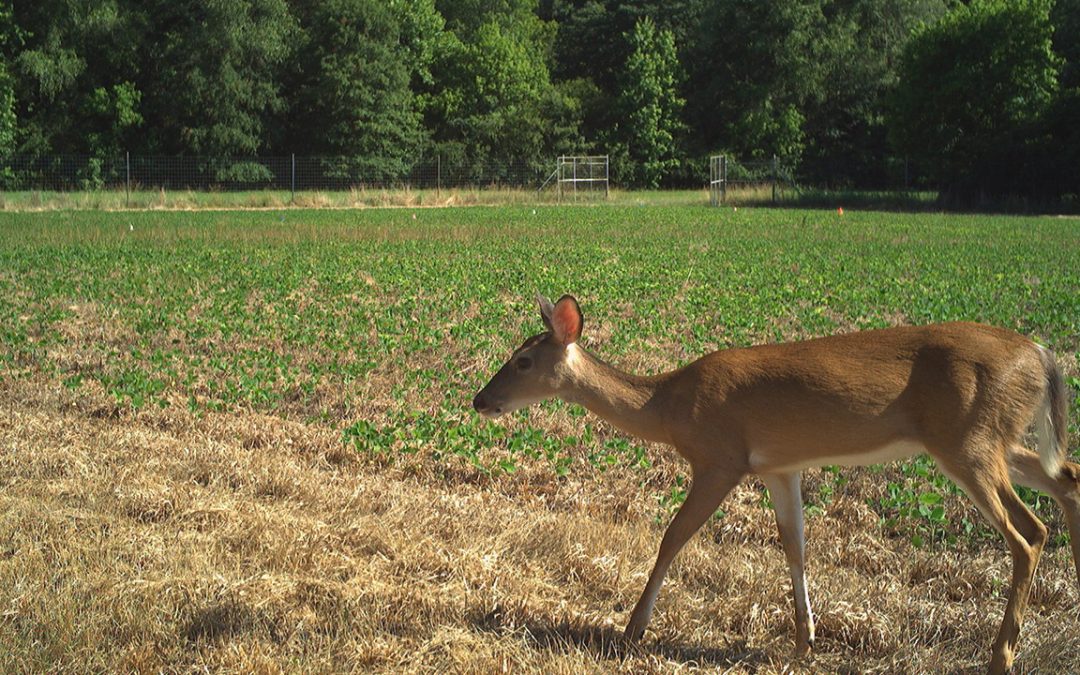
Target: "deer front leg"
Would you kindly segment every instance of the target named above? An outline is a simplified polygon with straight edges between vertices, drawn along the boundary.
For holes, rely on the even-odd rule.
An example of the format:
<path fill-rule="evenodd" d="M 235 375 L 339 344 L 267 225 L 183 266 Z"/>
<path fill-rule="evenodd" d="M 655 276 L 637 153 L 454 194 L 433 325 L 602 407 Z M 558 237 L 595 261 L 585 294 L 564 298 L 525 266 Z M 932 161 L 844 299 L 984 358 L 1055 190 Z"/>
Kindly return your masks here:
<path fill-rule="evenodd" d="M 629 640 L 637 640 L 641 638 L 650 620 L 655 602 L 668 569 L 677 554 L 690 538 L 714 512 L 733 487 L 741 480 L 742 475 L 728 474 L 719 471 L 695 473 L 690 491 L 685 501 L 669 525 L 662 540 L 656 562 L 641 596 L 632 613 L 624 634 Z"/>
<path fill-rule="evenodd" d="M 773 503 L 779 533 L 790 573 L 795 611 L 796 634 L 795 649 L 796 658 L 805 656 L 810 652 L 814 637 L 814 622 L 806 585 L 804 563 L 804 522 L 799 471 L 791 473 L 760 475 L 768 489 Z"/>

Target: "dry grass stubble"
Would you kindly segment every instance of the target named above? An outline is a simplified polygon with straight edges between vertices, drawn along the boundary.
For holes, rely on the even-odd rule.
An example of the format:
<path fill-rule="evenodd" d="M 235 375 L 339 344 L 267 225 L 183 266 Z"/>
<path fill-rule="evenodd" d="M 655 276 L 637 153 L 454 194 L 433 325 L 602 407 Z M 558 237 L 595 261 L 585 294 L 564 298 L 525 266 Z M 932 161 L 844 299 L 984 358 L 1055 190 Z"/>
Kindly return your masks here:
<path fill-rule="evenodd" d="M 75 395 L 54 382 L 5 379 L 0 388 L 0 671 L 225 671 L 229 672 L 430 671 L 473 672 L 666 672 L 701 669 L 740 672 L 929 672 L 981 670 L 1002 611 L 1009 570 L 1004 546 L 996 541 L 972 550 L 928 551 L 882 535 L 876 516 L 855 493 L 840 495 L 808 523 L 810 588 L 818 619 L 818 645 L 812 661 L 791 663 L 792 615 L 786 569 L 771 519 L 754 485 L 742 486 L 680 556 L 664 588 L 650 633 L 637 649 L 617 644 L 617 636 L 647 576 L 663 526 L 637 473 L 555 475 L 541 462 L 498 478 L 357 458 L 330 429 L 256 414 L 189 415 L 182 406 L 134 414 L 117 408 L 104 392 L 85 386 Z M 1065 548 L 1050 551 L 1042 562 L 1021 644 L 1020 671 L 1064 672 L 1077 669 L 1080 638 L 1077 589 Z M 658 472 L 685 470 L 670 453 L 658 451 Z"/>

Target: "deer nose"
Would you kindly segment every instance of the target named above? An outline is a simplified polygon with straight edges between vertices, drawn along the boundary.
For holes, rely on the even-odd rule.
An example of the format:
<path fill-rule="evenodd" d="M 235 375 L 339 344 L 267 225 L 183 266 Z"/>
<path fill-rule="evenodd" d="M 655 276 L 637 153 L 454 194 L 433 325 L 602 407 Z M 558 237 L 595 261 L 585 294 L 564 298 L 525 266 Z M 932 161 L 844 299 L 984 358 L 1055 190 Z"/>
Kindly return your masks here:
<path fill-rule="evenodd" d="M 482 392 L 476 395 L 473 400 L 472 404 L 474 408 L 478 413 L 482 413 L 488 410 L 488 403 Z"/>

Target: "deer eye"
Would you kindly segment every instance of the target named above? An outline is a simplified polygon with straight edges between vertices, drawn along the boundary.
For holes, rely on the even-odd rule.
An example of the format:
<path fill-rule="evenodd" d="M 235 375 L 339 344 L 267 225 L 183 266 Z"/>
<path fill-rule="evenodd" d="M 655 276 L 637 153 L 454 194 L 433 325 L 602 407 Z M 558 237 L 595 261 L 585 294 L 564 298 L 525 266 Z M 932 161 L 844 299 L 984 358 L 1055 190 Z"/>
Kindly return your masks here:
<path fill-rule="evenodd" d="M 533 364 L 533 359 L 524 356 L 519 358 L 515 362 L 515 368 L 519 371 L 526 371 L 532 368 Z"/>

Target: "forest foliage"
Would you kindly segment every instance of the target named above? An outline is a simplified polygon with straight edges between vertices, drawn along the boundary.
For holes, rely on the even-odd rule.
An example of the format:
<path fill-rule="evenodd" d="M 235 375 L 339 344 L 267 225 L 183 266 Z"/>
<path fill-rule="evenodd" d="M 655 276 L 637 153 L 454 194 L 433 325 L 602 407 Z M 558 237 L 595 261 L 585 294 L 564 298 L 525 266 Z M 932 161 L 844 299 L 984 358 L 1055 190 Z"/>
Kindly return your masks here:
<path fill-rule="evenodd" d="M 122 153 L 238 157 L 296 154 L 344 156 L 349 171 L 377 180 L 405 175 L 421 158 L 437 156 L 459 165 L 514 161 L 548 165 L 558 153 L 611 155 L 614 179 L 641 187 L 699 184 L 709 155 L 723 153 L 743 160 L 782 157 L 808 183 L 828 187 L 927 186 L 962 202 L 986 195 L 1076 201 L 1080 186 L 1075 167 L 1080 165 L 1080 0 L 912 0 L 783 0 L 767 3 L 745 0 L 261 0 L 4 0 L 0 13 L 0 155 L 78 154 L 104 158 Z"/>

